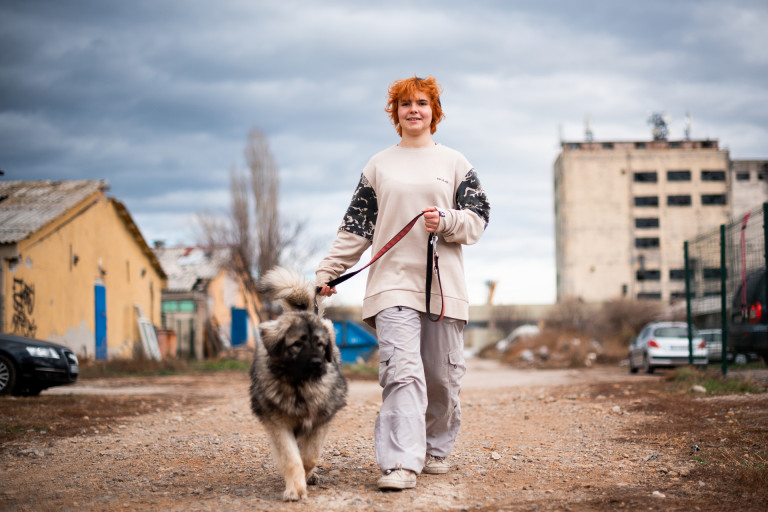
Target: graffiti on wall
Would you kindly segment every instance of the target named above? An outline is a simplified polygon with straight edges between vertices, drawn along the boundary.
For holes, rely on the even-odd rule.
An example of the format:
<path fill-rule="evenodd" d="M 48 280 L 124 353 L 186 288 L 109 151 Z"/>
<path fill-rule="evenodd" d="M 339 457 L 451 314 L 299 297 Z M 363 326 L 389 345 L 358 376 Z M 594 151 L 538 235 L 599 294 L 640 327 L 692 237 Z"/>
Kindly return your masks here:
<path fill-rule="evenodd" d="M 28 285 L 21 279 L 14 278 L 13 287 L 13 332 L 18 335 L 30 337 L 35 337 L 36 327 L 33 317 L 35 298 L 34 289 L 34 285 Z"/>

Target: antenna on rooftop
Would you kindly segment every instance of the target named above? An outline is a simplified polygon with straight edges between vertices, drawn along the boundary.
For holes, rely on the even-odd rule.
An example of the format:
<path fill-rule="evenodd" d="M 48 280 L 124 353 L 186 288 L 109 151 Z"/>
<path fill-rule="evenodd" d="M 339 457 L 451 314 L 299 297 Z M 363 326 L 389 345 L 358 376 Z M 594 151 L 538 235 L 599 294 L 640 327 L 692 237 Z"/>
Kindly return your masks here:
<path fill-rule="evenodd" d="M 667 140 L 669 135 L 669 127 L 668 129 L 669 117 L 666 113 L 654 112 L 649 117 L 646 122 L 652 126 L 652 132 L 653 140 Z"/>
<path fill-rule="evenodd" d="M 685 140 L 690 140 L 691 134 L 692 118 L 690 112 L 686 112 L 685 125 L 684 133 L 685 137 Z"/>
<path fill-rule="evenodd" d="M 594 138 L 592 130 L 590 124 L 590 117 L 588 114 L 585 119 L 585 140 L 588 142 L 593 142 Z"/>

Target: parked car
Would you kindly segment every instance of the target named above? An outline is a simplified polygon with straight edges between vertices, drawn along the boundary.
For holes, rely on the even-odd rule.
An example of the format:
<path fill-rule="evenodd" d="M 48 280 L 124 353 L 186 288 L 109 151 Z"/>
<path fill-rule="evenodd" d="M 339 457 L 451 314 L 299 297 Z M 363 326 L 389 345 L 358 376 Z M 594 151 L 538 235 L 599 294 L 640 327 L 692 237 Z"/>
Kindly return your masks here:
<path fill-rule="evenodd" d="M 75 382 L 79 374 L 79 366 L 77 356 L 69 349 L 60 345 L 30 338 L 6 334 L 0 334 L 0 395 L 11 394 L 17 395 L 36 396 L 44 389 L 51 387 Z"/>
<path fill-rule="evenodd" d="M 731 307 L 731 320 L 728 331 L 727 350 L 736 354 L 748 354 L 755 353 L 762 357 L 765 363 L 768 364 L 768 310 L 766 310 L 766 274 L 765 269 L 749 274 L 737 288 L 732 298 Z"/>
<path fill-rule="evenodd" d="M 656 368 L 667 367 L 684 366 L 689 364 L 689 351 L 688 328 L 686 322 L 653 322 L 644 326 L 637 338 L 631 340 L 629 351 L 629 368 L 631 373 L 636 373 L 641 368 L 647 373 L 652 373 Z M 706 342 L 694 328 L 693 333 L 693 364 L 704 366 L 708 363 Z"/>
<path fill-rule="evenodd" d="M 705 340 L 707 351 L 709 361 L 722 361 L 722 329 L 703 329 L 699 331 L 699 335 Z M 732 353 L 730 359 L 732 359 Z"/>
<path fill-rule="evenodd" d="M 706 342 L 709 361 L 722 361 L 722 329 L 703 329 L 698 332 Z M 746 364 L 750 362 L 759 360 L 760 356 L 753 352 L 745 353 L 735 353 L 729 345 L 727 348 L 727 361 L 737 364 Z"/>

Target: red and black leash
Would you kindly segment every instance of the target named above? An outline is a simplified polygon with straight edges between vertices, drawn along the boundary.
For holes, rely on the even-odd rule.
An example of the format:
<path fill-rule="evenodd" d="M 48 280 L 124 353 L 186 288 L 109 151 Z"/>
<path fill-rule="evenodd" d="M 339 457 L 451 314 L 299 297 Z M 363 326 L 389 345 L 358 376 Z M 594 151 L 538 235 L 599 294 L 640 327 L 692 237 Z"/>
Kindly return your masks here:
<path fill-rule="evenodd" d="M 438 236 L 434 233 L 430 233 L 428 240 L 426 275 L 426 306 L 428 319 L 436 323 L 443 318 L 445 310 L 445 306 L 443 293 L 438 264 L 437 244 Z M 344 282 L 353 277 L 370 266 L 387 252 L 402 239 L 413 227 L 419 218 L 425 214 L 422 212 L 415 217 L 390 240 L 386 243 L 366 265 L 355 271 L 341 276 L 328 282 L 326 285 L 332 288 L 339 284 Z M 436 273 L 440 291 L 441 301 L 441 310 L 439 315 L 433 316 L 430 310 L 430 305 L 433 265 L 435 274 Z M 319 310 L 315 301 L 315 311 Z M 319 292 L 322 288 L 318 287 L 315 292 Z"/>

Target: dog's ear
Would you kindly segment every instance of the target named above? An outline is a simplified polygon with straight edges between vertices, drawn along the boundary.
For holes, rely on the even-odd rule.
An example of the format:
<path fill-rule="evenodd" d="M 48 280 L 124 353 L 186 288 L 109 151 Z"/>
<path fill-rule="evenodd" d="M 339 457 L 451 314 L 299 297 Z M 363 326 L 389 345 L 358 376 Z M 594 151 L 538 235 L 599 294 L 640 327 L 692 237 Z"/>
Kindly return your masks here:
<path fill-rule="evenodd" d="M 260 323 L 258 326 L 262 343 L 269 353 L 271 354 L 279 343 L 284 337 L 287 330 L 290 325 L 290 322 L 285 321 L 285 317 L 280 317 L 277 319 Z"/>
<path fill-rule="evenodd" d="M 332 321 L 326 319 L 322 320 L 324 326 L 328 333 L 328 339 L 327 344 L 325 348 L 325 358 L 329 363 L 333 361 L 333 351 L 335 344 L 335 330 Z"/>

